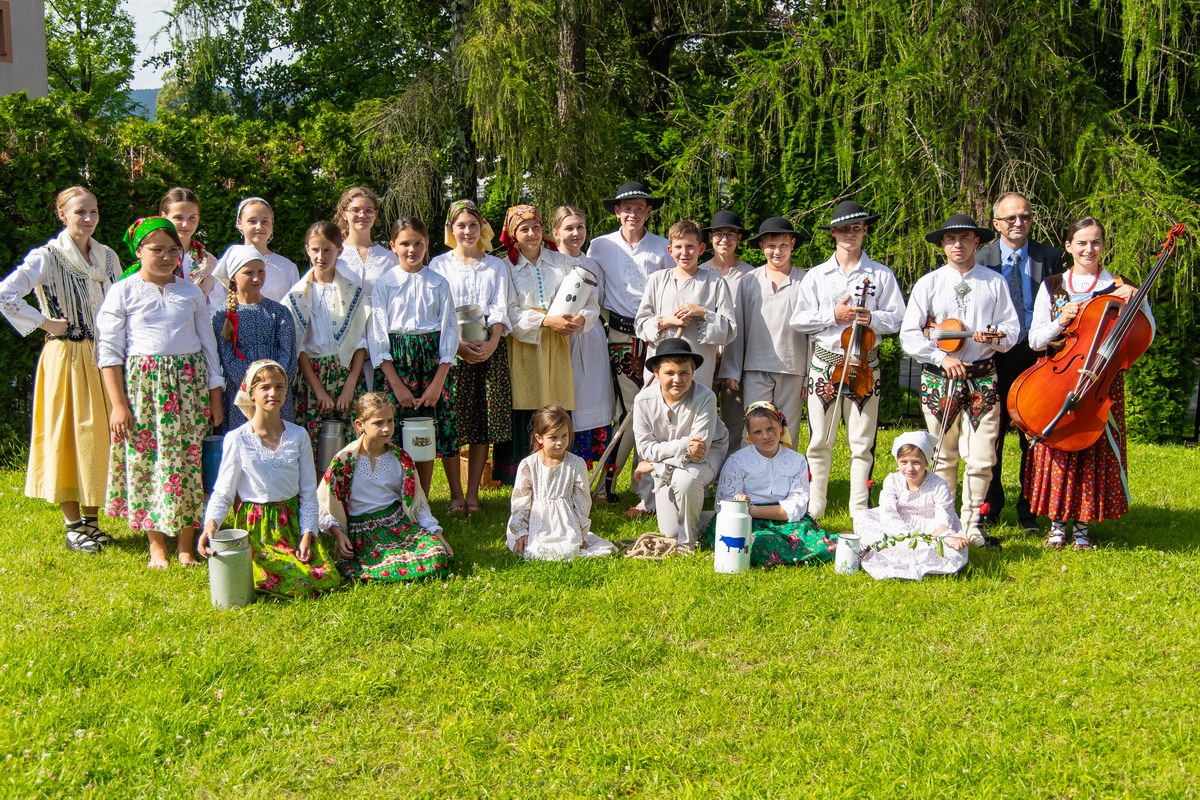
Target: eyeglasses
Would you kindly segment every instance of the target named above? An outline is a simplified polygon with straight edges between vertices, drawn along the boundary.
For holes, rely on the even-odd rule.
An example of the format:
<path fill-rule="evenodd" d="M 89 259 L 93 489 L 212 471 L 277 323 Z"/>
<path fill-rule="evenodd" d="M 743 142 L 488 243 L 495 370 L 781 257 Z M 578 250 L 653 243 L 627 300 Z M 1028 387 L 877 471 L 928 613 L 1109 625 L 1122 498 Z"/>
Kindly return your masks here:
<path fill-rule="evenodd" d="M 740 238 L 740 234 L 735 232 L 720 232 L 714 231 L 709 233 L 711 238 L 713 241 L 720 240 L 724 240 Z"/>
<path fill-rule="evenodd" d="M 1019 221 L 1023 223 L 1028 223 L 1032 218 L 1032 214 L 1025 213 L 1027 214 L 1018 214 L 1006 217 L 996 218 L 995 221 L 1004 223 L 1009 226 L 1013 225 Z"/>
<path fill-rule="evenodd" d="M 377 215 L 377 209 L 373 208 L 348 208 L 349 213 L 355 216 L 372 217 Z"/>
<path fill-rule="evenodd" d="M 156 258 L 162 258 L 165 256 L 170 259 L 178 259 L 183 253 L 182 249 L 178 247 L 173 247 L 169 249 L 161 247 L 148 247 L 147 251 Z"/>

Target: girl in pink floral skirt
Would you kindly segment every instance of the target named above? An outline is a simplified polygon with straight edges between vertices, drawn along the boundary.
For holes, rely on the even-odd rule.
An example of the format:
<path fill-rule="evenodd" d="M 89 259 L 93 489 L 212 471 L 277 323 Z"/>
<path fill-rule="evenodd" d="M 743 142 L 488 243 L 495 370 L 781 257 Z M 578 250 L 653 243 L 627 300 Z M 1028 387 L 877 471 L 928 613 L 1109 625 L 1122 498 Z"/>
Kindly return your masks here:
<path fill-rule="evenodd" d="M 221 424 L 221 391 L 224 381 L 205 299 L 200 288 L 173 273 L 182 253 L 181 241 L 172 223 L 161 216 L 138 220 L 126 233 L 125 241 L 140 262 L 139 270 L 113 285 L 108 291 L 96 317 L 98 367 L 112 407 L 110 418 L 111 444 L 107 499 L 107 516 L 128 517 L 130 530 L 147 532 L 150 545 L 150 569 L 165 569 L 168 564 L 165 537 L 178 534 L 178 559 L 186 567 L 197 563 L 192 553 L 194 530 L 202 520 L 201 444 L 211 424 Z"/>
<path fill-rule="evenodd" d="M 235 508 L 234 527 L 249 531 L 255 590 L 285 597 L 309 597 L 337 587 L 341 578 L 323 543 L 317 538 L 318 506 L 315 468 L 309 436 L 303 428 L 282 419 L 281 411 L 287 396 L 288 378 L 278 362 L 264 359 L 250 364 L 234 402 L 249 420 L 225 436 L 221 466 L 208 506 L 198 550 L 207 557 L 207 541 Z"/>

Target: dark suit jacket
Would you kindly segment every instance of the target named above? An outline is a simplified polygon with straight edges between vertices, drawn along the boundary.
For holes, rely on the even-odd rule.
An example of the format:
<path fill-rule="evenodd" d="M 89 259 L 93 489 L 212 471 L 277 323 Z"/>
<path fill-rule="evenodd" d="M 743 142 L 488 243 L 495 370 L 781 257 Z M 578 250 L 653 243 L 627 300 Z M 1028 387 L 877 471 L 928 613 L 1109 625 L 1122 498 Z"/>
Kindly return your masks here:
<path fill-rule="evenodd" d="M 1030 240 L 1029 245 L 1029 262 L 1031 277 L 1031 284 L 1035 295 L 1045 277 L 1062 272 L 1062 255 L 1059 249 Z M 997 272 L 1001 271 L 1000 237 L 994 240 L 976 251 L 975 258 L 976 263 L 987 266 Z"/>

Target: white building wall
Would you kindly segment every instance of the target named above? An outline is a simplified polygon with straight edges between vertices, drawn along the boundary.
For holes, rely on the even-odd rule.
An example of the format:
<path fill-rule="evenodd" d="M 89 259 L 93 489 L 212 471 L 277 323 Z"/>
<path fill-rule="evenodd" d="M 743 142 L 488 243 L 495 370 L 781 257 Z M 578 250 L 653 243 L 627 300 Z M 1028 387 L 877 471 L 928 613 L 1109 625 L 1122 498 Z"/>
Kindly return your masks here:
<path fill-rule="evenodd" d="M 31 97 L 46 97 L 48 92 L 46 52 L 44 0 L 0 0 L 0 16 L 4 17 L 5 30 L 0 32 L 6 38 L 0 44 L 7 45 L 7 52 L 0 56 L 0 96 L 27 89 Z"/>

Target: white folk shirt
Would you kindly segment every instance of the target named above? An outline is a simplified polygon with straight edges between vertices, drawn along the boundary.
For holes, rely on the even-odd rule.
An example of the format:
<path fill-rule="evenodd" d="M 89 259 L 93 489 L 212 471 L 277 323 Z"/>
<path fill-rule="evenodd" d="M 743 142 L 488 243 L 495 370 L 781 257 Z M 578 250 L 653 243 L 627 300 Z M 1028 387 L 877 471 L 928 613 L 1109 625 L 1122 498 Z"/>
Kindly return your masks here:
<path fill-rule="evenodd" d="M 605 309 L 631 319 L 635 317 L 642 299 L 648 277 L 659 270 L 674 267 L 674 262 L 669 253 L 669 243 L 667 239 L 647 231 L 637 243 L 632 245 L 626 242 L 619 230 L 594 238 L 586 254 L 599 264 L 603 274 L 604 295 L 599 301 Z"/>
<path fill-rule="evenodd" d="M 457 353 L 459 337 L 451 289 L 445 278 L 425 267 L 414 274 L 398 268 L 386 273 L 375 285 L 372 292 L 371 311 L 367 329 L 368 348 L 373 366 L 377 368 L 385 361 L 392 361 L 389 333 L 413 334 L 439 332 L 439 363 L 453 364 Z"/>
<path fill-rule="evenodd" d="M 1063 321 L 1061 316 L 1055 316 L 1053 312 L 1054 303 L 1045 284 L 1041 284 L 1035 300 L 1032 322 L 1028 335 L 1029 346 L 1036 350 L 1042 350 L 1051 342 L 1058 338 L 1070 323 Z M 1112 287 L 1115 282 L 1114 276 L 1107 270 L 1102 268 L 1094 283 L 1090 277 L 1074 278 L 1069 271 L 1063 275 L 1063 287 L 1069 296 L 1068 302 L 1083 302 Z M 1144 300 L 1140 310 L 1146 315 L 1151 326 L 1152 334 L 1156 333 L 1156 322 L 1148 302 Z M 1077 291 L 1088 287 L 1088 291 Z"/>
<path fill-rule="evenodd" d="M 97 315 L 97 354 L 99 367 L 123 366 L 128 356 L 167 356 L 186 355 L 202 352 L 206 363 L 209 389 L 225 387 L 210 315 L 202 290 L 191 282 L 176 277 L 160 291 L 159 287 L 134 274 L 110 287 Z"/>
<path fill-rule="evenodd" d="M 369 247 L 366 262 L 362 258 L 357 247 L 347 244 L 343 248 L 343 252 L 336 264 L 348 274 L 355 276 L 357 282 L 361 284 L 369 297 L 375 284 L 383 274 L 399 265 L 399 259 L 393 252 L 377 244 Z"/>
<path fill-rule="evenodd" d="M 390 448 L 377 458 L 373 469 L 370 457 L 364 452 L 356 456 L 354 473 L 351 484 L 349 502 L 345 510 L 350 517 L 359 516 L 388 508 L 403 498 L 404 469 Z M 442 528 L 431 512 L 427 503 L 420 503 L 414 510 L 413 519 L 419 526 L 431 532 L 441 532 Z M 321 530 L 325 531 L 338 524 L 332 514 L 323 511 L 320 521 Z"/>
<path fill-rule="evenodd" d="M 914 286 L 905 312 L 900 332 L 901 345 L 906 354 L 922 364 L 931 363 L 940 366 L 947 353 L 924 335 L 923 328 L 929 316 L 936 324 L 949 319 L 959 319 L 968 331 L 982 331 L 991 326 L 1005 335 L 1003 339 L 982 344 L 966 338 L 963 348 L 952 355 L 967 364 L 989 359 L 997 352 L 1007 352 L 1019 336 L 1019 321 L 1005 280 L 1001 274 L 987 267 L 976 265 L 963 276 L 953 265 L 947 264 L 921 277 Z"/>
<path fill-rule="evenodd" d="M 518 262 L 509 268 L 508 319 L 512 333 L 517 340 L 529 344 L 539 344 L 544 329 L 542 324 L 547 310 L 552 303 L 559 285 L 567 275 L 571 267 L 567 257 L 542 246 L 536 264 L 532 263 L 522 254 L 518 254 Z M 591 329 L 599 319 L 599 308 L 594 292 L 588 299 L 580 313 L 584 318 L 583 332 Z"/>
<path fill-rule="evenodd" d="M 313 280 L 309 288 L 313 293 L 311 308 L 312 311 L 302 348 L 311 360 L 339 353 L 340 345 L 334 334 L 330 309 L 336 298 L 336 291 L 333 284 L 320 284 Z M 357 349 L 364 349 L 368 347 L 364 329 L 364 335 L 357 344 Z"/>
<path fill-rule="evenodd" d="M 299 282 L 300 275 L 296 264 L 282 255 L 272 252 L 261 255 L 265 268 L 265 277 L 261 290 L 262 296 L 283 304 L 287 295 L 295 284 Z M 220 281 L 215 281 L 208 295 L 208 306 L 213 311 L 225 311 L 228 291 Z M 224 261 L 225 255 L 220 259 Z M 227 247 L 226 254 L 230 251 Z"/>
<path fill-rule="evenodd" d="M 738 494 L 747 494 L 752 504 L 779 504 L 787 515 L 787 522 L 797 522 L 805 516 L 810 496 L 807 459 L 789 447 L 781 445 L 774 457 L 768 458 L 760 453 L 755 446 L 744 446 L 726 459 L 716 490 L 717 500 L 731 500 Z"/>
<path fill-rule="evenodd" d="M 638 338 L 649 343 L 646 355 L 647 360 L 654 356 L 658 346 L 666 339 L 674 337 L 679 329 L 675 327 L 659 328 L 659 319 L 673 313 L 682 303 L 691 303 L 705 309 L 705 317 L 683 327 L 680 335 L 704 361 L 695 371 L 697 382 L 712 387 L 718 347 L 725 344 L 736 334 L 733 301 L 726 282 L 715 270 L 698 268 L 694 275 L 679 277 L 673 267 L 650 275 L 634 322 Z"/>
<path fill-rule="evenodd" d="M 486 255 L 474 264 L 467 264 L 456 257 L 452 251 L 438 256 L 430 261 L 427 267 L 448 280 L 456 307 L 474 303 L 480 307 L 485 318 L 485 324 L 489 329 L 497 323 L 503 326 L 503 334 L 512 330 L 508 318 L 509 271 L 505 262 L 494 256 Z"/>
<path fill-rule="evenodd" d="M 704 461 L 712 466 L 715 474 L 727 450 L 728 433 L 718 414 L 716 396 L 710 388 L 696 382 L 674 406 L 667 405 L 660 386 L 656 381 L 640 391 L 634 402 L 633 423 L 636 450 L 640 457 L 653 463 L 653 474 L 660 479 L 666 479 L 671 469 L 680 468 L 692 463 L 686 456 L 693 436 L 699 437 L 709 446 Z"/>
<path fill-rule="evenodd" d="M 224 438 L 221 465 L 205 514 L 205 523 L 214 521 L 219 525 L 224 521 L 233 505 L 235 494 L 241 501 L 262 504 L 299 498 L 299 531 L 317 533 L 318 511 L 317 486 L 313 454 L 309 436 L 305 429 L 286 421 L 279 446 L 273 451 L 267 448 L 248 422 L 228 433 Z"/>
<path fill-rule="evenodd" d="M 807 281 L 806 271 L 794 266 L 776 289 L 765 267 L 759 267 L 740 280 L 736 311 L 736 336 L 725 347 L 719 378 L 741 380 L 744 372 L 753 371 L 799 375 L 807 374 L 808 338 L 789 325 L 800 290 Z"/>
<path fill-rule="evenodd" d="M 795 330 L 808 334 L 811 340 L 829 352 L 842 353 L 841 339 L 843 332 L 850 324 L 836 323 L 833 308 L 849 295 L 851 306 L 861 305 L 871 311 L 870 329 L 880 336 L 896 333 L 900 328 L 905 310 L 905 302 L 897 280 L 889 268 L 873 260 L 864 252 L 855 266 L 846 274 L 834 256 L 810 270 L 805 281 L 801 286 L 790 323 Z M 860 303 L 858 299 L 864 280 L 870 280 L 875 294 L 866 296 Z"/>

